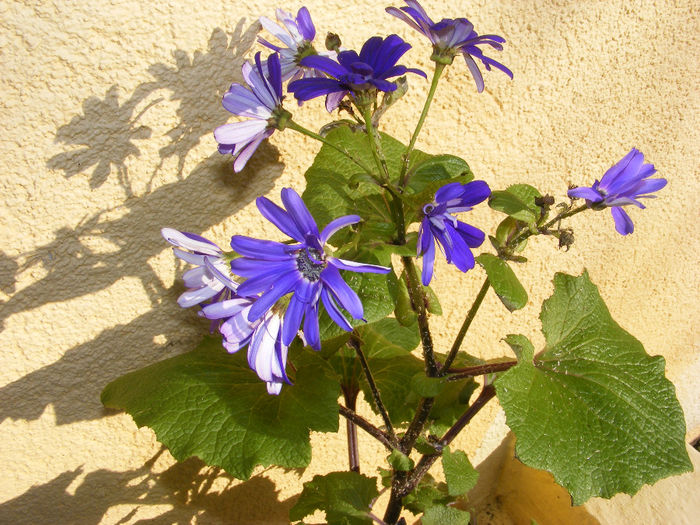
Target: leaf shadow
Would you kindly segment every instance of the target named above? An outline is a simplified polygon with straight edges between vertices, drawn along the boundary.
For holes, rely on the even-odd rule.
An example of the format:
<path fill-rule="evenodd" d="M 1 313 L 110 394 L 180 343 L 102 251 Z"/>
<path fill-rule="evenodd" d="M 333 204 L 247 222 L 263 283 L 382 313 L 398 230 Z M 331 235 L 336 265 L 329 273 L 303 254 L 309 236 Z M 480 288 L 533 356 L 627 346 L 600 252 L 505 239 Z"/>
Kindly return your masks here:
<path fill-rule="evenodd" d="M 163 327 L 175 322 L 184 326 L 204 326 L 192 312 L 179 309 L 176 304 L 176 297 L 182 291 L 180 283 L 168 290 L 147 261 L 168 248 L 160 235 L 160 227 L 165 225 L 198 233 L 223 221 L 270 188 L 283 169 L 275 146 L 266 143 L 261 145 L 259 153 L 239 176 L 232 178 L 230 161 L 215 153 L 194 169 L 186 179 L 162 186 L 145 196 L 128 201 L 115 218 L 101 213 L 87 219 L 75 230 L 64 228 L 57 230 L 55 240 L 39 248 L 27 256 L 28 264 L 41 264 L 46 274 L 43 278 L 13 294 L 0 308 L 0 322 L 13 314 L 51 303 L 60 303 L 102 291 L 123 279 L 135 278 L 140 281 L 154 308 L 130 321 L 104 330 L 95 338 L 67 350 L 58 360 L 0 388 L 0 419 L 38 419 L 49 404 L 54 406 L 57 424 L 101 418 L 103 413 L 98 396 L 103 386 L 124 373 L 172 355 L 181 339 L 177 332 L 163 334 Z M 93 237 L 109 242 L 116 250 L 105 253 L 94 251 L 87 242 Z M 60 325 L 76 322 L 66 311 L 66 316 L 49 321 Z M 182 213 L 182 209 L 191 203 L 202 208 L 201 213 Z M 110 306 L 95 304 L 95 313 Z M 165 337 L 165 342 L 160 344 L 153 342 L 158 337 Z M 180 266 L 173 257 L 173 265 Z"/>
<path fill-rule="evenodd" d="M 181 326 L 191 334 L 204 327 L 192 311 L 181 311 L 174 302 L 183 288 L 179 282 L 169 290 L 149 262 L 168 248 L 159 233 L 163 226 L 199 233 L 223 222 L 259 196 L 270 190 L 283 169 L 278 150 L 266 140 L 241 173 L 233 174 L 231 159 L 216 152 L 199 162 L 187 175 L 169 183 L 162 183 L 138 196 L 132 191 L 126 170 L 127 157 L 140 154 L 132 140 L 148 134 L 136 125 L 135 110 L 152 107 L 147 97 L 165 89 L 180 103 L 173 149 L 161 150 L 161 158 L 177 153 L 179 165 L 204 134 L 212 132 L 212 121 L 228 119 L 228 113 L 221 108 L 217 89 L 225 88 L 253 41 L 258 28 L 257 22 L 246 29 L 241 20 L 231 36 L 218 28 L 213 30 L 206 52 L 194 52 L 192 60 L 184 50 L 175 50 L 176 65 L 154 64 L 148 69 L 157 80 L 139 85 L 125 103 L 119 104 L 116 86 L 109 89 L 104 100 L 92 96 L 83 103 L 83 112 L 57 131 L 57 141 L 85 147 L 49 159 L 49 167 L 61 169 L 69 178 L 95 166 L 90 180 L 93 187 L 98 186 L 116 169 L 125 190 L 125 200 L 109 209 L 84 217 L 77 226 L 56 229 L 53 240 L 15 258 L 0 253 L 0 290 L 10 297 L 0 304 L 0 329 L 11 315 L 98 294 L 109 294 L 108 289 L 125 280 L 136 279 L 154 308 L 128 322 L 105 329 L 91 340 L 67 349 L 58 360 L 0 387 L 0 423 L 7 418 L 37 420 L 49 405 L 54 406 L 57 424 L 97 419 L 105 415 L 98 397 L 104 385 L 127 372 L 173 355 L 189 343 L 175 326 Z M 50 318 L 30 321 L 64 328 L 76 325 L 83 318 L 111 310 L 111 304 L 95 302 L 86 311 L 67 305 Z M 42 277 L 25 286 L 17 286 L 20 274 L 34 271 Z M 211 102 L 197 104 L 205 113 L 183 108 L 200 96 L 211 97 Z M 103 110 L 116 111 L 118 118 L 107 120 Z M 172 263 L 180 274 L 182 265 L 173 257 Z M 30 352 L 41 352 L 43 348 L 23 348 Z M 125 301 L 118 295 L 113 301 Z"/>
<path fill-rule="evenodd" d="M 124 471 L 113 471 L 102 469 L 87 473 L 75 488 L 71 488 L 84 472 L 82 468 L 64 472 L 47 483 L 34 486 L 23 494 L 0 505 L 0 522 L 20 525 L 40 523 L 98 525 L 110 511 L 110 520 L 119 517 L 119 505 L 128 506 L 115 523 L 154 524 L 212 524 L 235 523 L 241 525 L 280 525 L 289 523 L 288 513 L 297 496 L 281 500 L 274 483 L 262 475 L 257 475 L 244 482 L 238 482 L 217 468 L 209 468 L 196 457 L 174 464 L 160 473 L 155 466 L 163 448 L 140 468 Z M 170 510 L 148 510 L 157 506 L 169 506 Z"/>

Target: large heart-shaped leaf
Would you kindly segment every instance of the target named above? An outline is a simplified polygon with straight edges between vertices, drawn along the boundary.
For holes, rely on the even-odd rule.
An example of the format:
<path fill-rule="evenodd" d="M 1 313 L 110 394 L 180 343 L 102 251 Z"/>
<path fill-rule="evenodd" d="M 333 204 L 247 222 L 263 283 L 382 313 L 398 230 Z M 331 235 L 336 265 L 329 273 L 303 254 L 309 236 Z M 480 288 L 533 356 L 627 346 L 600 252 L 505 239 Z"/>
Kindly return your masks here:
<path fill-rule="evenodd" d="M 125 375 L 107 385 L 102 394 L 102 402 L 107 408 L 123 409 L 131 415 L 138 426 L 148 426 L 154 430 L 158 438 L 179 461 L 195 455 L 210 465 L 220 466 L 230 474 L 240 479 L 248 479 L 255 465 L 275 465 L 291 468 L 306 467 L 311 459 L 309 431 L 335 432 L 338 428 L 338 385 L 324 360 L 309 350 L 294 357 L 297 372 L 293 386 L 284 386 L 279 396 L 269 395 L 263 382 L 248 367 L 244 350 L 232 356 L 224 350 L 219 339 L 208 337 L 194 350 Z"/>
<path fill-rule="evenodd" d="M 543 304 L 541 317 L 547 347 L 534 360 L 524 359 L 496 381 L 497 394 L 506 414 L 508 424 L 517 437 L 516 452 L 521 461 L 530 466 L 550 471 L 558 482 L 569 490 L 576 505 L 594 496 L 610 497 L 619 492 L 634 494 L 644 485 L 692 469 L 684 444 L 685 421 L 672 384 L 664 377 L 664 358 L 648 356 L 640 342 L 620 327 L 612 318 L 596 288 L 585 273 L 579 277 L 556 274 L 554 295 Z"/>

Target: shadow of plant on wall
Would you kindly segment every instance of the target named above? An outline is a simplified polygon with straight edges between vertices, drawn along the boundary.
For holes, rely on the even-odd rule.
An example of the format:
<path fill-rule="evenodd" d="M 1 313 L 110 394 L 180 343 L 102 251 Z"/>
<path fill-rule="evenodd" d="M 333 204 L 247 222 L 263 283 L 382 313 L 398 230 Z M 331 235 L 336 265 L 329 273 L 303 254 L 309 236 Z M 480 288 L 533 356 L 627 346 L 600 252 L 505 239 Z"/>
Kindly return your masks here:
<path fill-rule="evenodd" d="M 139 123 L 146 112 L 164 99 L 151 97 L 164 90 L 170 100 L 179 102 L 176 126 L 166 133 L 172 142 L 159 150 L 161 161 L 155 170 L 154 176 L 169 157 L 178 157 L 177 172 L 179 178 L 183 178 L 184 163 L 189 152 L 198 145 L 201 138 L 228 120 L 229 114 L 221 108 L 220 99 L 232 80 L 240 81 L 238 72 L 246 54 L 254 42 L 259 26 L 256 22 L 244 30 L 243 20 L 238 23 L 231 37 L 223 30 L 217 27 L 211 34 L 206 52 L 196 51 L 190 56 L 188 52 L 178 49 L 173 52 L 174 65 L 157 63 L 150 66 L 147 71 L 155 80 L 140 84 L 123 104 L 119 104 L 119 86 L 113 85 L 107 91 L 104 98 L 92 97 L 83 102 L 83 113 L 73 117 L 69 123 L 58 128 L 55 141 L 62 144 L 83 147 L 57 154 L 48 160 L 47 167 L 63 171 L 67 178 L 85 172 L 95 165 L 89 180 L 90 188 L 95 189 L 105 183 L 114 170 L 127 198 L 135 196 L 128 173 L 127 159 L 140 156 L 140 150 L 134 142 L 151 138 L 152 128 Z"/>
<path fill-rule="evenodd" d="M 75 488 L 71 488 L 82 474 L 81 468 L 65 472 L 47 483 L 33 487 L 23 494 L 0 505 L 0 522 L 22 524 L 49 523 L 80 523 L 84 525 L 96 525 L 102 522 L 109 510 L 120 505 L 132 506 L 119 517 L 119 510 L 112 511 L 110 518 L 114 523 L 155 524 L 174 524 L 207 523 L 235 523 L 240 525 L 277 524 L 288 524 L 288 512 L 297 497 L 281 500 L 273 482 L 260 474 L 241 484 L 217 468 L 208 468 L 200 459 L 192 458 L 174 465 L 159 473 L 156 464 L 164 448 L 140 468 L 121 472 L 101 469 L 88 473 Z M 138 517 L 155 513 L 148 507 L 167 506 L 173 507 L 154 517 Z"/>
<path fill-rule="evenodd" d="M 55 229 L 52 240 L 16 258 L 0 253 L 0 290 L 6 298 L 0 305 L 0 329 L 12 315 L 53 304 L 60 305 L 83 297 L 95 301 L 86 308 L 67 305 L 54 311 L 44 325 L 69 327 L 117 308 L 109 301 L 127 302 L 130 298 L 112 294 L 110 288 L 126 280 L 136 281 L 154 308 L 134 313 L 130 320 L 102 330 L 98 335 L 63 352 L 59 359 L 0 387 L 0 420 L 37 420 L 51 406 L 58 425 L 101 419 L 109 414 L 100 403 L 100 392 L 107 383 L 130 371 L 167 358 L 194 346 L 209 325 L 192 311 L 180 309 L 175 301 L 184 288 L 179 279 L 169 289 L 152 266 L 153 260 L 171 250 L 159 233 L 164 225 L 199 234 L 223 222 L 270 189 L 283 170 L 278 150 L 266 141 L 241 173 L 233 174 L 231 158 L 213 152 L 185 172 L 185 162 L 202 139 L 231 116 L 221 108 L 221 96 L 233 81 L 241 81 L 239 70 L 260 26 L 257 22 L 245 29 L 242 20 L 231 35 L 218 28 L 212 31 L 206 52 L 173 51 L 174 64 L 153 63 L 147 70 L 154 80 L 142 83 L 124 97 L 121 86 L 109 86 L 104 97 L 93 96 L 83 101 L 80 112 L 56 130 L 56 141 L 67 149 L 52 156 L 45 165 L 80 185 L 87 183 L 92 191 L 111 181 L 124 193 L 110 208 L 84 217 L 77 225 Z M 83 474 L 82 469 L 71 470 L 0 505 L 1 523 L 100 523 L 111 507 L 129 505 L 119 522 L 138 520 L 140 507 L 156 505 L 172 506 L 163 515 L 137 523 L 188 523 L 204 512 L 206 523 L 288 523 L 287 512 L 293 501 L 279 501 L 274 483 L 259 475 L 242 484 L 232 480 L 221 490 L 223 473 L 207 468 L 195 457 L 156 473 L 152 470 L 156 457 L 141 468 L 119 472 L 101 469 Z M 158 138 L 153 132 L 159 122 L 176 122 L 164 136 L 170 142 L 159 150 L 160 161 L 141 154 L 139 141 Z M 151 164 L 139 171 L 127 169 L 136 156 Z M 181 276 L 185 265 L 172 255 L 173 274 Z M 179 103 L 173 119 L 173 106 L 159 103 L 166 98 Z M 39 354 L 44 348 L 23 348 Z"/>
<path fill-rule="evenodd" d="M 138 124 L 140 117 L 159 100 L 152 101 L 135 116 L 136 107 L 150 94 L 149 90 L 139 87 L 124 104 L 119 105 L 119 86 L 113 85 L 107 91 L 104 98 L 90 97 L 82 103 L 83 114 L 75 116 L 69 123 L 60 127 L 56 135 L 56 142 L 83 147 L 58 154 L 48 160 L 46 167 L 63 170 L 67 178 L 84 172 L 96 165 L 90 177 L 89 183 L 91 190 L 100 187 L 108 178 L 114 167 L 120 184 L 124 188 L 127 198 L 134 197 L 126 163 L 127 157 L 140 155 L 140 151 L 133 141 L 151 138 L 151 128 Z"/>
<path fill-rule="evenodd" d="M 182 290 L 180 283 L 168 291 L 148 261 L 169 249 L 159 232 L 164 225 L 198 233 L 224 221 L 261 194 L 266 193 L 283 170 L 276 147 L 266 142 L 242 173 L 233 174 L 230 158 L 213 152 L 184 177 L 179 173 L 176 181 L 163 183 L 138 196 L 133 192 L 126 167 L 127 157 L 140 154 L 132 139 L 151 135 L 148 126 L 134 127 L 146 110 L 133 117 L 134 109 L 146 102 L 146 109 L 155 107 L 146 97 L 166 89 L 186 107 L 193 97 L 208 96 L 211 100 L 196 106 L 207 108 L 201 116 L 184 109 L 178 109 L 179 124 L 168 134 L 173 140 L 172 147 L 161 150 L 161 160 L 176 152 L 179 168 L 202 136 L 212 133 L 212 120 L 226 121 L 228 113 L 221 108 L 220 99 L 253 42 L 259 24 L 252 24 L 245 32 L 241 21 L 230 39 L 222 29 L 213 30 L 206 53 L 196 52 L 191 62 L 183 50 L 175 51 L 176 68 L 157 63 L 148 69 L 158 80 L 139 85 L 126 103 L 119 105 L 113 85 L 104 101 L 92 96 L 83 103 L 83 113 L 58 129 L 57 140 L 73 144 L 83 144 L 87 147 L 50 158 L 47 166 L 62 169 L 68 178 L 95 167 L 89 180 L 92 189 L 104 183 L 115 165 L 119 184 L 124 188 L 125 200 L 114 207 L 85 218 L 77 226 L 57 229 L 53 240 L 16 259 L 2 257 L 2 291 L 9 296 L 0 309 L 0 327 L 11 315 L 52 303 L 60 303 L 101 292 L 125 279 L 137 279 L 154 308 L 129 322 L 103 330 L 96 338 L 67 350 L 60 359 L 0 388 L 0 422 L 6 419 L 38 419 L 49 404 L 54 407 L 58 425 L 103 417 L 99 396 L 102 387 L 120 375 L 182 351 L 206 323 L 177 307 L 176 298 Z M 36 269 L 43 277 L 15 291 L 16 276 Z M 67 311 L 64 318 L 52 318 L 51 323 L 69 325 L 78 319 Z M 95 306 L 92 316 L 112 306 L 103 303 Z M 109 113 L 101 114 L 102 109 L 117 112 L 116 121 Z M 172 258 L 180 275 L 183 266 Z"/>

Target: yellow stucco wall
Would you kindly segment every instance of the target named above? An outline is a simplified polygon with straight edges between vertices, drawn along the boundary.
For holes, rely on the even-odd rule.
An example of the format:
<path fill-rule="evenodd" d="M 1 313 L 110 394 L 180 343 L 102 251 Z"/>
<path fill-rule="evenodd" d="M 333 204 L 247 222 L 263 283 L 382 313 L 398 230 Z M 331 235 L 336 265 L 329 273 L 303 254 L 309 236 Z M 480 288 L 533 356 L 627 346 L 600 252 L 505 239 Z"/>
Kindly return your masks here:
<path fill-rule="evenodd" d="M 241 174 L 233 175 L 230 158 L 218 156 L 211 130 L 228 120 L 219 99 L 232 81 L 240 80 L 240 65 L 254 43 L 258 15 L 275 16 L 272 0 L 216 2 L 60 1 L 1 1 L 0 6 L 0 120 L 4 129 L 0 141 L 0 349 L 0 523 L 134 523 L 149 517 L 160 523 L 282 523 L 302 482 L 346 463 L 344 435 L 314 436 L 314 458 L 306 472 L 261 471 L 247 484 L 232 482 L 192 460 L 176 465 L 147 428 L 138 430 L 129 416 L 105 412 L 98 401 L 102 386 L 125 372 L 190 349 L 206 329 L 194 312 L 176 307 L 182 271 L 159 234 L 162 225 L 202 233 L 224 246 L 232 233 L 274 236 L 278 233 L 256 211 L 253 200 L 262 193 L 277 199 L 281 187 L 303 188 L 303 173 L 319 146 L 294 133 L 276 133 Z M 486 73 L 486 91 L 478 95 L 462 61 L 449 69 L 418 145 L 423 150 L 461 155 L 494 189 L 524 181 L 561 198 L 569 183 L 590 183 L 635 145 L 670 183 L 645 210 L 631 210 L 637 231 L 624 239 L 616 233 L 608 212 L 573 219 L 577 242 L 568 253 L 557 250 L 548 239 L 535 239 L 529 248 L 530 263 L 517 269 L 530 291 L 530 305 L 511 316 L 490 293 L 467 341 L 470 351 L 485 358 L 508 352 L 499 339 L 505 333 L 525 333 L 539 343 L 539 303 L 550 294 L 554 271 L 578 273 L 586 266 L 617 321 L 644 343 L 648 353 L 666 356 L 668 377 L 676 384 L 691 434 L 700 432 L 698 399 L 698 222 L 698 13 L 693 0 L 583 1 L 550 0 L 422 2 L 434 16 L 469 16 L 479 32 L 502 34 L 509 42 L 498 57 L 516 73 L 514 82 L 498 72 Z M 320 33 L 338 31 L 346 47 L 357 47 L 370 35 L 395 32 L 415 44 L 405 60 L 428 69 L 429 47 L 403 23 L 383 13 L 385 2 L 309 0 L 307 4 Z M 432 321 L 438 344 L 447 346 L 482 279 L 478 269 L 463 275 L 439 263 L 435 285 L 447 315 Z M 428 86 L 415 78 L 402 106 L 386 118 L 386 130 L 405 141 Z M 459 444 L 473 455 L 498 409 L 495 405 L 481 413 Z M 371 474 L 384 452 L 361 433 L 362 468 Z M 299 121 L 318 128 L 326 116 L 318 100 L 297 111 Z M 484 206 L 470 215 L 470 222 L 489 229 L 498 219 Z M 295 0 L 282 6 L 292 11 L 303 5 Z"/>

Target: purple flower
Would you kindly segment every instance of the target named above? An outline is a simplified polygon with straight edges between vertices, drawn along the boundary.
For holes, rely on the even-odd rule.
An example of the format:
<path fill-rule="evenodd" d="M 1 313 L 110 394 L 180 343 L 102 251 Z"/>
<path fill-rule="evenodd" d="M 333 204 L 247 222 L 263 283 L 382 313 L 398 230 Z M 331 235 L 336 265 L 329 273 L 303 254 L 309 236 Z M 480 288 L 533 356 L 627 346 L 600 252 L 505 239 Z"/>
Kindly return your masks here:
<path fill-rule="evenodd" d="M 643 209 L 646 207 L 636 199 L 643 198 L 656 198 L 649 194 L 660 190 L 667 184 L 667 180 L 662 178 L 649 179 L 656 171 L 652 164 L 644 164 L 644 155 L 633 147 L 630 152 L 604 174 L 600 181 L 596 180 L 591 187 L 579 187 L 568 190 L 568 197 L 585 199 L 588 206 L 598 210 L 610 206 L 617 232 L 624 235 L 634 232 L 634 225 L 628 214 L 623 210 L 622 206 L 633 204 Z"/>
<path fill-rule="evenodd" d="M 349 93 L 355 95 L 363 91 L 374 89 L 385 92 L 390 92 L 396 90 L 396 85 L 387 79 L 411 72 L 426 77 L 422 71 L 396 64 L 411 46 L 396 35 L 391 35 L 383 39 L 379 37 L 371 37 L 363 46 L 359 55 L 354 51 L 350 50 L 338 52 L 337 62 L 327 57 L 318 55 L 307 56 L 300 61 L 303 66 L 314 68 L 328 74 L 331 78 L 305 78 L 290 83 L 288 89 L 301 102 L 323 95 L 327 95 L 326 107 L 330 111 L 336 108 L 344 96 Z"/>
<path fill-rule="evenodd" d="M 202 304 L 202 310 L 199 314 L 214 321 L 212 331 L 217 325 L 224 338 L 223 346 L 232 354 L 249 344 L 248 359 L 250 368 L 266 383 L 269 394 L 279 394 L 283 382 L 290 383 L 285 372 L 288 346 L 281 343 L 281 333 L 282 319 L 276 314 L 270 311 L 253 323 L 247 321 L 247 314 L 256 297 L 242 297 L 237 294 L 238 283 L 231 279 L 228 263 L 224 260 L 222 250 L 214 243 L 198 235 L 163 227 L 161 231 L 163 237 L 177 248 L 173 250 L 180 259 L 197 266 L 184 274 L 185 285 L 191 289 L 182 294 L 178 300 L 179 306 L 186 307 Z"/>
<path fill-rule="evenodd" d="M 314 69 L 302 66 L 299 61 L 306 56 L 318 54 L 312 44 L 316 31 L 307 8 L 301 7 L 295 19 L 292 14 L 281 9 L 276 10 L 276 18 L 284 27 L 265 17 L 259 19 L 263 27 L 283 43 L 286 47 L 277 46 L 264 39 L 259 37 L 258 41 L 279 54 L 282 81 L 314 77 L 322 77 L 323 73 L 318 72 Z M 322 53 L 321 54 L 334 57 L 335 53 Z"/>
<path fill-rule="evenodd" d="M 277 54 L 272 54 L 267 61 L 267 74 L 264 72 L 259 53 L 255 55 L 255 66 L 247 62 L 243 64 L 242 73 L 248 87 L 234 82 L 221 101 L 225 109 L 235 115 L 249 118 L 249 120 L 221 125 L 213 133 L 219 145 L 219 153 L 235 155 L 234 172 L 240 172 L 262 141 L 272 135 L 275 129 L 275 120 L 281 110 L 282 90 L 280 64 Z"/>
<path fill-rule="evenodd" d="M 484 65 L 486 69 L 490 71 L 492 66 L 504 72 L 512 79 L 514 74 L 505 66 L 489 57 L 485 56 L 478 46 L 483 45 L 489 45 L 500 52 L 503 48 L 504 38 L 496 35 L 479 35 L 474 31 L 473 24 L 465 18 L 449 19 L 443 19 L 436 23 L 430 18 L 420 4 L 414 0 L 405 0 L 407 7 L 398 8 L 392 7 L 385 8 L 388 13 L 399 18 L 424 35 L 430 40 L 434 48 L 434 59 L 451 61 L 457 53 L 462 53 L 476 83 L 478 91 L 482 92 L 484 88 L 484 83 L 482 75 L 474 59 L 480 60 Z"/>
<path fill-rule="evenodd" d="M 257 298 L 243 297 L 235 293 L 230 298 L 204 306 L 200 314 L 219 323 L 219 330 L 224 338 L 223 346 L 230 353 L 235 353 L 248 344 L 247 358 L 249 366 L 267 386 L 268 394 L 279 394 L 283 383 L 291 384 L 285 372 L 288 348 L 281 340 L 283 320 L 277 313 L 270 310 L 253 322 L 248 321 L 248 314 Z M 216 276 L 232 290 L 236 290 L 239 285 L 225 275 L 212 269 Z"/>
<path fill-rule="evenodd" d="M 226 285 L 207 267 L 206 260 L 210 261 L 209 266 L 214 268 L 221 273 L 228 273 L 228 264 L 224 261 L 222 250 L 214 243 L 198 235 L 187 232 L 183 232 L 170 228 L 162 228 L 161 233 L 165 240 L 176 247 L 173 250 L 176 256 L 188 263 L 197 265 L 183 275 L 184 284 L 189 289 L 178 298 L 178 303 L 181 307 L 186 308 L 211 300 L 216 300 L 226 291 Z"/>
<path fill-rule="evenodd" d="M 470 249 L 480 246 L 485 239 L 485 235 L 481 230 L 457 220 L 453 213 L 470 211 L 472 207 L 488 198 L 491 192 L 485 181 L 473 181 L 466 184 L 452 183 L 445 185 L 436 192 L 434 201 L 423 207 L 424 216 L 420 225 L 417 248 L 419 256 L 423 255 L 422 283 L 427 286 L 432 278 L 435 255 L 435 239 L 439 242 L 448 262 L 455 265 L 460 271 L 465 272 L 474 267 L 475 261 Z"/>
<path fill-rule="evenodd" d="M 300 197 L 293 189 L 285 188 L 281 193 L 285 210 L 264 197 L 258 198 L 256 203 L 262 215 L 287 235 L 296 240 L 298 244 L 286 244 L 236 235 L 232 238 L 231 247 L 242 256 L 231 262 L 232 272 L 248 279 L 238 287 L 239 295 L 248 296 L 260 293 L 260 298 L 251 306 L 246 319 L 253 324 L 265 316 L 270 310 L 277 311 L 276 302 L 287 294 L 291 293 L 281 329 L 281 344 L 290 345 L 302 323 L 305 342 L 314 348 L 320 350 L 320 340 L 318 318 L 318 304 L 320 299 L 332 320 L 345 330 L 350 331 L 352 327 L 337 305 L 341 306 L 355 319 L 363 319 L 363 307 L 358 295 L 344 282 L 339 270 L 376 273 L 388 273 L 390 268 L 340 259 L 326 253 L 326 241 L 339 229 L 360 221 L 360 217 L 355 215 L 343 216 L 332 221 L 319 233 L 317 225 Z"/>

